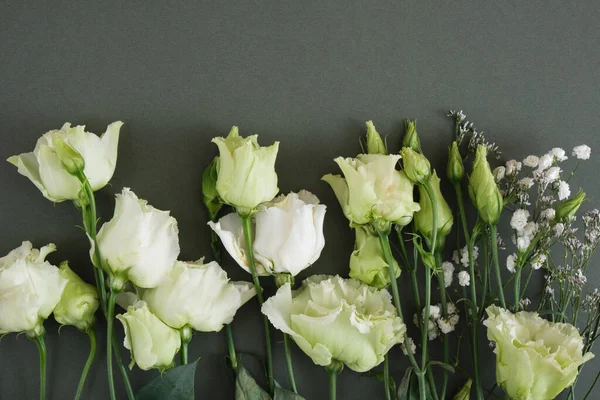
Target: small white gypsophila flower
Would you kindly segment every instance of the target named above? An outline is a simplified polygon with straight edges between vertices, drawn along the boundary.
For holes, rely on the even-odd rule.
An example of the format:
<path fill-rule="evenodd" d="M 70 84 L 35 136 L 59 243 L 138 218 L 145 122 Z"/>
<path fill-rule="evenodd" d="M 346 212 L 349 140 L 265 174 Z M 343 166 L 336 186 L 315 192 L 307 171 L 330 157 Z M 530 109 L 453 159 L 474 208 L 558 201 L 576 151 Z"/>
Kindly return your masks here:
<path fill-rule="evenodd" d="M 441 310 L 440 311 L 440 306 L 436 305 L 430 305 L 430 317 L 431 319 L 436 320 L 439 318 L 440 318 L 440 314 Z"/>
<path fill-rule="evenodd" d="M 443 272 L 444 276 L 444 283 L 445 287 L 449 287 L 452 283 L 453 279 L 453 274 L 455 269 L 454 265 L 450 262 L 446 262 L 448 261 L 442 263 Z"/>
<path fill-rule="evenodd" d="M 539 161 L 539 157 L 538 157 L 534 155 L 530 155 L 523 160 L 523 165 L 528 166 L 526 167 L 534 168 L 538 166 Z"/>
<path fill-rule="evenodd" d="M 558 196 L 559 200 L 563 200 L 569 197 L 571 193 L 570 188 L 568 183 L 564 181 L 560 181 L 558 185 Z"/>
<path fill-rule="evenodd" d="M 456 314 L 458 310 L 457 309 L 456 305 L 453 303 L 448 303 L 447 306 L 447 312 L 449 315 L 452 314 Z"/>
<path fill-rule="evenodd" d="M 429 341 L 432 341 L 437 338 L 439 333 L 436 326 L 436 328 L 428 331 L 428 337 Z"/>
<path fill-rule="evenodd" d="M 459 285 L 465 287 L 470 285 L 470 277 L 468 272 L 466 271 L 461 271 L 458 273 Z"/>
<path fill-rule="evenodd" d="M 550 183 L 554 182 L 559 179 L 561 170 L 559 167 L 555 166 L 550 168 L 544 173 L 543 179 L 545 182 Z"/>
<path fill-rule="evenodd" d="M 562 235 L 564 231 L 565 227 L 563 223 L 557 223 L 554 227 L 554 232 L 556 237 L 558 237 Z"/>
<path fill-rule="evenodd" d="M 505 171 L 506 175 L 512 175 L 517 173 L 521 170 L 522 166 L 521 162 L 519 162 L 515 160 L 510 160 L 506 162 L 506 167 Z"/>
<path fill-rule="evenodd" d="M 556 147 L 557 148 L 553 148 L 549 153 L 549 155 L 556 159 L 559 163 L 560 162 L 567 160 L 568 158 L 564 149 Z"/>
<path fill-rule="evenodd" d="M 408 355 L 406 347 L 406 344 L 408 343 L 409 346 L 412 354 L 416 354 L 416 345 L 412 338 L 408 337 L 407 337 L 406 341 L 407 343 L 403 343 L 401 344 L 401 348 L 404 354 L 404 355 Z"/>
<path fill-rule="evenodd" d="M 466 246 L 461 249 L 461 256 L 460 263 L 466 268 L 470 267 L 469 266 L 469 260 L 468 247 Z M 477 261 L 478 255 L 478 246 L 474 246 L 473 249 L 473 259 Z"/>
<path fill-rule="evenodd" d="M 550 286 L 546 286 L 545 290 L 546 292 L 547 293 L 552 296 L 554 295 L 554 288 L 553 288 Z"/>
<path fill-rule="evenodd" d="M 521 310 L 526 310 L 526 309 L 531 303 L 531 302 L 528 298 L 524 298 L 519 301 L 519 305 Z"/>
<path fill-rule="evenodd" d="M 540 214 L 541 219 L 545 220 L 550 221 L 554 220 L 555 216 L 555 210 L 551 208 L 547 208 L 547 209 L 542 210 Z"/>
<path fill-rule="evenodd" d="M 525 177 L 520 180 L 519 180 L 518 184 L 523 188 L 528 189 L 532 187 L 534 183 L 534 180 L 530 177 Z"/>
<path fill-rule="evenodd" d="M 495 168 L 493 172 L 493 175 L 496 182 L 497 183 L 503 180 L 505 176 L 506 169 L 504 166 L 500 166 L 496 168 Z"/>
<path fill-rule="evenodd" d="M 539 270 L 547 260 L 547 256 L 544 254 L 539 254 L 533 259 L 531 263 L 531 267 L 535 270 Z"/>
<path fill-rule="evenodd" d="M 454 325 L 452 325 L 449 321 L 444 318 L 440 318 L 437 322 L 438 326 L 440 330 L 443 334 L 447 334 L 453 331 L 454 331 Z"/>
<path fill-rule="evenodd" d="M 516 244 L 519 251 L 523 251 L 527 250 L 527 249 L 531 243 L 531 238 L 528 236 L 521 236 L 517 238 L 517 242 Z"/>
<path fill-rule="evenodd" d="M 527 224 L 530 215 L 529 211 L 523 209 L 519 209 L 514 212 L 511 218 L 510 225 L 513 229 L 519 232 L 523 230 Z"/>
<path fill-rule="evenodd" d="M 547 155 L 544 155 L 539 159 L 537 172 L 540 172 L 545 170 L 551 166 L 553 162 L 553 157 L 549 154 L 545 154 Z"/>
<path fill-rule="evenodd" d="M 589 146 L 585 145 L 581 145 L 574 147 L 572 154 L 574 156 L 578 159 L 583 160 L 588 160 L 590 157 L 591 153 L 591 149 Z"/>
<path fill-rule="evenodd" d="M 523 235 L 529 237 L 531 240 L 539 230 L 538 224 L 532 221 L 531 221 L 526 224 L 526 225 L 523 230 Z"/>
<path fill-rule="evenodd" d="M 507 256 L 507 268 L 511 273 L 515 273 L 516 271 L 516 255 L 514 254 Z"/>

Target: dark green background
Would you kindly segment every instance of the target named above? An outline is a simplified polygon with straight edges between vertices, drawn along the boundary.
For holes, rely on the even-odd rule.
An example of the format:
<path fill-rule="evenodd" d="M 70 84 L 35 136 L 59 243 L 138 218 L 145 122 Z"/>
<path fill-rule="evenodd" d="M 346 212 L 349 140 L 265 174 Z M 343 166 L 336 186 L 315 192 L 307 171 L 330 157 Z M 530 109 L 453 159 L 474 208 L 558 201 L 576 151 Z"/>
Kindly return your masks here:
<path fill-rule="evenodd" d="M 425 152 L 435 166 L 444 167 L 453 124 L 444 114 L 450 108 L 461 108 L 508 156 L 519 158 L 560 145 L 568 149 L 585 142 L 598 154 L 600 63 L 600 6 L 594 0 L 568 5 L 557 2 L 412 2 L 240 1 L 215 4 L 192 1 L 81 1 L 75 2 L 3 1 L 0 7 L 0 106 L 1 158 L 32 150 L 39 135 L 68 121 L 100 134 L 111 121 L 123 120 L 118 166 L 111 185 L 98 193 L 99 214 L 104 222 L 112 216 L 113 195 L 126 185 L 157 208 L 169 209 L 179 222 L 181 259 L 192 260 L 210 254 L 207 216 L 201 204 L 201 172 L 217 151 L 210 138 L 227 133 L 232 124 L 239 125 L 242 134 L 259 133 L 262 145 L 281 140 L 277 168 L 282 192 L 307 188 L 329 206 L 325 229 L 327 244 L 319 261 L 307 273 L 346 273 L 354 238 L 328 185 L 319 180 L 323 174 L 337 170 L 333 157 L 357 155 L 365 120 L 372 118 L 393 149 L 397 149 L 405 117 L 416 117 Z M 70 260 L 73 269 L 92 282 L 87 238 L 77 227 L 81 217 L 70 203 L 51 204 L 12 165 L 0 162 L 0 255 L 30 239 L 37 247 L 53 241 L 59 248 L 50 261 Z M 89 348 L 86 337 L 68 326 L 57 335 L 57 323 L 48 320 L 49 399 L 66 399 L 72 397 Z M 24 337 L 11 334 L 0 341 L 0 399 L 29 399 L 37 397 L 37 348 Z M 197 335 L 191 344 L 190 358 L 200 357 L 196 384 L 198 399 L 232 399 L 234 387 L 223 359 L 226 352 L 224 333 Z M 243 308 L 232 325 L 239 350 L 262 354 L 261 323 L 255 302 Z M 294 359 L 299 390 L 309 399 L 327 398 L 327 376 L 294 346 Z M 347 370 L 339 377 L 339 399 L 383 398 L 382 384 Z M 85 390 L 87 399 L 107 399 L 104 353 L 101 349 Z M 573 185 L 584 184 L 592 200 L 585 208 L 599 205 L 597 156 L 582 166 Z M 280 334 L 275 335 L 276 379 L 287 384 Z M 484 340 L 483 373 L 488 388 L 494 380 L 494 359 Z M 587 365 L 578 394 L 588 386 L 600 365 L 600 357 Z M 398 381 L 408 361 L 396 348 L 391 372 Z M 136 389 L 157 373 L 132 369 L 131 381 Z M 223 265 L 233 279 L 250 279 L 248 275 L 227 258 Z M 590 266 L 589 288 L 598 284 L 600 275 L 595 265 Z M 409 297 L 408 286 L 403 280 L 401 288 Z M 464 379 L 457 373 L 453 388 Z"/>

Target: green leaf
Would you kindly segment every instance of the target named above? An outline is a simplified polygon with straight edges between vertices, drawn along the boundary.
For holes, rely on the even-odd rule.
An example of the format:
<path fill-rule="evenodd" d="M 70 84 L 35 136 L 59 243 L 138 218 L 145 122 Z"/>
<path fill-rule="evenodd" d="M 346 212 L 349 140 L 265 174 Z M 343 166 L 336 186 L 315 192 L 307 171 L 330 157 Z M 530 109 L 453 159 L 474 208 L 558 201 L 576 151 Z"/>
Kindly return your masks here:
<path fill-rule="evenodd" d="M 155 378 L 140 389 L 136 396 L 136 400 L 160 400 L 164 399 L 177 400 L 194 400 L 194 378 L 197 365 L 197 361 L 192 363 L 176 367 L 165 372 Z"/>
<path fill-rule="evenodd" d="M 399 386 L 398 391 L 398 396 L 399 400 L 405 400 L 409 399 L 408 395 L 410 387 L 411 376 L 413 371 L 413 367 L 408 367 L 410 368 L 407 368 Z"/>
<path fill-rule="evenodd" d="M 291 391 L 281 388 L 280 385 L 276 383 L 276 385 L 274 393 L 274 400 L 303 400 L 305 399 L 301 396 Z"/>
<path fill-rule="evenodd" d="M 272 400 L 268 393 L 261 388 L 250 374 L 240 362 L 238 366 L 236 382 L 235 400 Z"/>
<path fill-rule="evenodd" d="M 439 366 L 444 369 L 452 373 L 455 373 L 455 369 L 451 365 L 438 361 L 431 361 L 427 364 L 430 366 L 435 365 Z"/>

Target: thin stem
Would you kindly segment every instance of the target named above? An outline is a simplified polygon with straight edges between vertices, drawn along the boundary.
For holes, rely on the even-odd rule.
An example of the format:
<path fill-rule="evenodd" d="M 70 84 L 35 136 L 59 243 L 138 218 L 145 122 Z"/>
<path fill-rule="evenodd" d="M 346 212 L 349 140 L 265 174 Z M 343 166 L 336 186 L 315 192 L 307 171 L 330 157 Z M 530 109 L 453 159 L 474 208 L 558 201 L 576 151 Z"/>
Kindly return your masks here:
<path fill-rule="evenodd" d="M 481 304 L 479 312 L 479 317 L 481 317 L 485 309 L 486 300 L 487 296 L 488 288 L 489 261 L 488 240 L 483 239 L 482 243 L 483 257 L 484 262 L 483 265 L 483 273 L 482 277 L 483 287 L 481 293 Z"/>
<path fill-rule="evenodd" d="M 188 347 L 189 343 L 187 341 L 183 341 L 183 339 L 181 343 L 180 355 L 181 361 L 181 365 L 185 365 L 188 364 Z"/>
<path fill-rule="evenodd" d="M 337 380 L 337 371 L 333 370 L 329 370 L 328 372 L 329 376 L 329 394 L 330 392 L 329 399 L 332 400 L 336 400 L 337 390 L 336 386 Z"/>
<path fill-rule="evenodd" d="M 384 254 L 384 258 L 388 266 L 388 270 L 394 303 L 398 316 L 404 321 L 400 300 L 398 287 L 394 269 L 393 257 L 391 251 L 388 233 L 386 232 L 377 231 L 378 236 L 381 247 Z M 417 372 L 421 371 L 414 356 L 410 350 L 410 342 L 406 331 L 404 334 L 404 342 L 407 347 L 407 354 L 411 363 Z M 423 374 L 418 374 L 419 382 L 419 386 L 423 388 L 423 392 L 420 392 L 421 399 L 425 399 L 425 378 Z"/>
<path fill-rule="evenodd" d="M 116 293 L 115 291 L 111 289 L 108 299 L 107 312 L 107 370 L 109 389 L 110 400 L 116 400 L 113 371 L 112 362 L 112 348 L 113 328 L 114 312 Z M 118 354 L 115 355 L 118 357 Z"/>
<path fill-rule="evenodd" d="M 45 400 L 46 396 L 46 374 L 47 354 L 43 334 L 34 337 L 39 351 L 40 371 L 40 400 Z"/>
<path fill-rule="evenodd" d="M 519 265 L 518 265 L 515 273 L 514 288 L 514 294 L 515 298 L 514 303 L 514 311 L 515 313 L 519 311 L 521 293 L 520 291 L 521 275 L 523 266 Z"/>
<path fill-rule="evenodd" d="M 435 194 L 432 189 L 429 181 L 424 181 L 423 186 L 427 193 L 432 207 L 432 214 L 433 224 L 432 229 L 433 227 L 432 234 L 432 242 L 430 245 L 430 251 L 433 255 L 437 245 L 438 215 L 438 211 Z"/>
<path fill-rule="evenodd" d="M 591 393 L 596 384 L 600 377 L 600 371 L 599 371 L 596 376 L 593 382 L 583 399 L 584 400 L 586 400 Z"/>
<path fill-rule="evenodd" d="M 229 323 L 225 325 L 225 330 L 228 346 L 230 360 L 231 364 L 231 368 L 235 371 L 237 371 L 238 362 L 233 338 L 232 329 Z"/>
<path fill-rule="evenodd" d="M 385 390 L 386 400 L 391 400 L 390 389 L 390 385 L 389 364 L 389 354 L 388 352 L 385 356 L 384 361 L 384 371 L 383 369 L 384 375 L 384 384 Z"/>
<path fill-rule="evenodd" d="M 445 282 L 443 272 L 441 272 L 436 274 L 438 281 L 439 288 L 440 292 L 441 304 L 441 310 L 443 318 L 447 318 L 448 315 L 447 310 L 447 304 Z M 448 334 L 443 334 L 443 361 L 445 364 L 449 364 L 449 341 Z M 443 377 L 440 398 L 445 400 L 448 380 L 448 371 L 445 369 L 443 369 Z M 438 269 L 442 262 L 441 257 L 440 252 L 436 253 L 436 262 L 438 265 Z"/>
<path fill-rule="evenodd" d="M 284 339 L 284 344 L 286 361 L 288 372 L 291 387 L 293 392 L 297 394 L 298 393 L 295 381 L 291 354 L 290 343 L 290 339 L 288 334 L 284 333 L 283 335 Z"/>
<path fill-rule="evenodd" d="M 93 327 L 89 327 L 86 332 L 88 334 L 90 342 L 90 350 L 89 355 L 83 369 L 80 379 L 75 397 L 75 400 L 79 400 L 83 391 L 88 373 L 91 366 L 95 357 L 97 345 L 96 334 Z"/>
<path fill-rule="evenodd" d="M 254 259 L 251 225 L 251 216 L 247 215 L 242 216 L 244 237 L 246 246 L 246 254 L 254 285 L 256 291 L 259 304 L 262 307 L 264 300 L 262 288 L 259 279 Z M 266 346 L 267 368 L 267 375 L 269 383 L 269 390 L 272 394 L 274 390 L 273 363 L 272 360 L 271 342 L 268 318 L 263 314 L 264 329 Z"/>
<path fill-rule="evenodd" d="M 113 351 L 115 355 L 116 362 L 122 376 L 126 391 L 128 399 L 130 400 L 134 400 L 135 396 L 128 377 L 127 369 L 123 363 L 121 354 L 121 350 L 115 334 L 113 330 L 112 347 Z"/>
<path fill-rule="evenodd" d="M 412 269 L 410 275 L 412 289 L 415 305 L 418 311 L 421 312 L 422 308 L 420 299 L 418 283 L 417 278 L 417 274 L 416 269 Z M 423 328 L 423 322 L 421 319 L 417 319 L 419 329 L 422 330 Z"/>
<path fill-rule="evenodd" d="M 499 261 L 498 255 L 497 240 L 497 230 L 496 225 L 491 224 L 490 226 L 490 231 L 492 251 L 492 255 L 494 263 L 495 271 L 499 292 L 499 296 L 502 307 L 506 309 L 506 304 L 503 291 Z"/>

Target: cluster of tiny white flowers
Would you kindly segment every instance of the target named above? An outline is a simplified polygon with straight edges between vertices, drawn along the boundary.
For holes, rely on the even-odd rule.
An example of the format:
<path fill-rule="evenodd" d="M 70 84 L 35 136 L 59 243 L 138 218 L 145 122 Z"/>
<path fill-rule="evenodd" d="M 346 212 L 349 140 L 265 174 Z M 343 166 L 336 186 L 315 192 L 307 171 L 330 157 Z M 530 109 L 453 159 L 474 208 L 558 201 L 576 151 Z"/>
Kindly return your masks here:
<path fill-rule="evenodd" d="M 454 265 L 450 262 L 447 261 L 442 263 L 443 272 L 444 276 L 444 283 L 445 287 L 449 287 L 452 283 L 453 279 L 453 274 L 455 269 Z"/>
<path fill-rule="evenodd" d="M 572 155 L 574 156 L 578 159 L 583 160 L 588 160 L 590 157 L 591 153 L 591 149 L 589 146 L 585 145 L 580 145 L 573 148 Z"/>
<path fill-rule="evenodd" d="M 538 166 L 539 162 L 539 157 L 538 157 L 534 155 L 530 155 L 523 160 L 523 165 L 528 166 L 526 167 L 534 168 Z"/>
<path fill-rule="evenodd" d="M 470 276 L 468 272 L 463 270 L 458 273 L 458 277 L 459 285 L 464 287 L 470 285 Z"/>
<path fill-rule="evenodd" d="M 447 334 L 455 330 L 455 326 L 456 326 L 459 320 L 458 310 L 454 303 L 447 303 L 447 317 L 445 318 L 442 316 L 439 317 L 436 322 L 440 330 L 443 334 Z"/>
<path fill-rule="evenodd" d="M 465 268 L 469 268 L 469 260 L 468 247 L 466 246 L 460 250 L 460 254 L 457 249 L 453 253 L 452 259 L 455 264 L 462 264 Z M 473 258 L 475 262 L 477 259 L 479 254 L 479 250 L 478 246 L 473 246 Z"/>
<path fill-rule="evenodd" d="M 494 143 L 488 142 L 483 133 L 474 129 L 473 122 L 466 121 L 466 116 L 462 110 L 450 110 L 447 116 L 453 118 L 454 118 L 458 133 L 456 139 L 459 146 L 460 146 L 465 138 L 470 135 L 467 147 L 469 153 L 474 153 L 478 146 L 484 146 L 487 148 L 489 156 L 496 158 L 500 158 L 500 152 L 498 146 Z"/>
<path fill-rule="evenodd" d="M 458 310 L 454 303 L 447 303 L 447 316 L 443 317 L 441 310 L 441 304 L 433 305 L 430 306 L 429 320 L 427 324 L 428 338 L 431 341 L 437 338 L 441 334 L 447 334 L 455 330 L 455 327 L 459 321 Z M 418 317 L 415 313 L 413 317 L 413 321 L 418 327 Z M 424 316 L 425 312 L 424 308 L 422 315 Z"/>
<path fill-rule="evenodd" d="M 519 305 L 521 310 L 526 310 L 529 305 L 531 304 L 531 300 L 528 298 L 524 298 L 519 301 Z"/>
<path fill-rule="evenodd" d="M 404 355 L 408 355 L 406 344 L 408 343 L 409 346 L 410 346 L 411 352 L 413 355 L 416 354 L 416 345 L 413 339 L 409 337 L 407 337 L 406 342 L 401 344 L 401 348 L 404 354 Z"/>
<path fill-rule="evenodd" d="M 516 254 L 512 253 L 514 254 L 509 255 L 506 262 L 508 271 L 512 273 L 515 273 L 516 271 Z"/>
<path fill-rule="evenodd" d="M 506 174 L 506 168 L 503 166 L 499 166 L 493 170 L 493 175 L 496 183 L 498 183 L 503 180 Z"/>
<path fill-rule="evenodd" d="M 525 251 L 529 246 L 539 230 L 539 227 L 537 223 L 533 221 L 529 221 L 530 213 L 524 209 L 519 209 L 514 212 L 511 218 L 510 224 L 515 232 L 514 241 L 520 251 Z"/>
<path fill-rule="evenodd" d="M 517 172 L 520 172 L 522 168 L 522 163 L 518 161 L 514 160 L 510 160 L 505 163 L 506 167 L 505 171 L 506 175 L 515 175 L 519 173 Z"/>
<path fill-rule="evenodd" d="M 568 183 L 564 181 L 559 181 L 557 187 L 557 191 L 559 200 L 564 200 L 568 198 L 571 194 L 571 191 Z"/>

